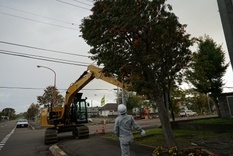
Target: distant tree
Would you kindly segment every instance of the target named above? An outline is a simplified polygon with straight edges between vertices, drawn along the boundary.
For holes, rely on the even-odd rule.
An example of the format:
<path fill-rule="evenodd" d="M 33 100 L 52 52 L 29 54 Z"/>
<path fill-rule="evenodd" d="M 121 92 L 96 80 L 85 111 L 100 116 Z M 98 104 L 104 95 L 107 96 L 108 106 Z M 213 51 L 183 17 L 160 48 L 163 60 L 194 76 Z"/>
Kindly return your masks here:
<path fill-rule="evenodd" d="M 224 84 L 222 78 L 224 75 L 228 66 L 229 65 L 225 63 L 225 54 L 223 50 L 221 45 L 217 45 L 215 41 L 208 36 L 206 34 L 204 37 L 200 37 L 199 40 L 197 52 L 193 53 L 193 58 L 192 69 L 188 71 L 188 79 L 192 84 L 198 92 L 203 93 L 207 95 L 209 93 L 214 94 L 214 95 L 222 93 Z M 217 104 L 217 99 L 215 99 L 216 104 L 217 108 L 219 107 Z"/>
<path fill-rule="evenodd" d="M 8 117 L 9 119 L 14 119 L 15 113 L 15 109 L 11 108 L 4 108 L 2 111 L 2 113 L 3 115 Z M 13 117 L 14 118 L 12 118 L 12 117 Z"/>
<path fill-rule="evenodd" d="M 27 112 L 23 112 L 25 113 L 20 113 L 16 115 L 16 118 L 26 118 L 26 115 L 23 115 Z"/>
<path fill-rule="evenodd" d="M 125 95 L 125 96 L 127 107 L 127 112 L 128 114 L 132 114 L 132 109 L 135 108 L 139 107 L 140 104 L 142 100 L 141 99 L 141 98 L 136 95 L 135 95 L 131 92 L 127 92 L 126 90 Z M 117 97 L 116 102 L 117 100 L 120 105 L 122 102 L 122 91 L 118 91 L 116 94 Z"/>
<path fill-rule="evenodd" d="M 1 116 L 5 116 L 5 112 L 3 110 L 1 113 Z"/>
<path fill-rule="evenodd" d="M 38 115 L 40 111 L 39 108 L 40 108 L 39 104 L 36 104 L 32 103 L 29 107 L 27 111 L 26 116 L 28 119 L 34 119 L 36 115 L 37 116 Z"/>
<path fill-rule="evenodd" d="M 44 94 L 41 96 L 37 96 L 37 101 L 39 105 L 46 105 L 44 106 L 48 105 L 47 106 L 51 104 L 52 102 L 53 104 L 54 96 L 54 86 L 49 86 L 44 90 Z M 64 102 L 64 97 L 60 94 L 58 90 L 56 88 L 56 93 L 55 93 L 57 105 L 59 106 L 63 106 L 62 105 Z"/>
<path fill-rule="evenodd" d="M 170 102 L 172 106 L 173 110 L 174 115 L 175 114 L 178 114 L 180 110 L 180 106 L 184 105 L 185 103 L 185 98 L 186 100 L 184 92 L 181 88 L 176 87 L 172 87 L 172 89 L 170 93 Z"/>
<path fill-rule="evenodd" d="M 144 105 L 146 105 L 142 102 L 145 100 L 140 97 L 140 96 L 133 94 L 135 93 L 130 92 L 132 93 L 128 93 L 127 96 L 127 102 L 126 100 L 127 108 L 127 112 L 128 110 L 129 114 L 132 114 L 133 108 L 141 108 L 143 104 Z"/>
<path fill-rule="evenodd" d="M 187 89 L 185 90 L 181 88 L 173 88 L 171 92 L 171 102 L 175 113 L 178 114 L 181 109 L 186 109 L 184 108 L 190 109 L 190 108 L 192 104 L 192 102 L 190 92 L 191 92 L 190 89 Z"/>
<path fill-rule="evenodd" d="M 23 115 L 26 119 L 27 117 L 27 112 L 24 112 Z"/>
<path fill-rule="evenodd" d="M 191 94 L 192 94 L 192 103 L 193 103 L 191 107 L 191 109 L 201 113 L 201 114 L 209 112 L 208 111 L 210 106 L 210 108 L 212 108 L 214 104 L 213 100 L 205 94 L 198 92 L 194 90 L 193 91 Z"/>
<path fill-rule="evenodd" d="M 127 99 L 127 103 L 126 101 L 127 105 L 127 112 L 128 114 L 132 114 L 133 112 L 133 108 L 137 107 L 137 106 L 139 102 L 138 98 L 137 97 L 137 96 L 130 94 L 128 98 Z"/>
<path fill-rule="evenodd" d="M 183 68 L 185 68 L 190 60 L 191 54 L 189 48 L 192 44 L 192 40 L 185 30 L 186 25 L 180 24 L 175 14 L 171 12 L 172 8 L 170 4 L 165 4 L 165 0 L 126 0 L 128 1 L 118 0 L 113 1 L 105 0 L 96 0 L 92 9 L 93 14 L 83 20 L 81 25 L 80 25 L 82 36 L 91 48 L 90 53 L 92 54 L 91 59 L 96 60 L 98 65 L 104 65 L 103 69 L 106 74 L 112 74 L 118 78 L 121 82 L 127 83 L 131 82 L 132 86 L 132 90 L 142 95 L 146 95 L 148 99 L 156 102 L 161 123 L 168 148 L 170 147 L 177 146 L 177 144 L 171 128 L 168 111 L 164 104 L 164 93 L 169 91 L 168 85 Z"/>
<path fill-rule="evenodd" d="M 0 112 L 0 122 L 2 120 L 3 114 L 4 113 Z"/>

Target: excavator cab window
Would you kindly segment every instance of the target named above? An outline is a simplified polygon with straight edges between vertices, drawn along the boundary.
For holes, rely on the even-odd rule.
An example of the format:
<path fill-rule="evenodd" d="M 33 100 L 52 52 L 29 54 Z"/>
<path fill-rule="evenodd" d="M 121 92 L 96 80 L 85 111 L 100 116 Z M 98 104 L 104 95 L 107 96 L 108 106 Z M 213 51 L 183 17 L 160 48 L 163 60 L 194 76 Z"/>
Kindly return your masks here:
<path fill-rule="evenodd" d="M 82 123 L 86 123 L 88 122 L 87 113 L 87 106 L 86 99 L 81 99 L 82 93 L 76 93 L 75 97 L 74 95 L 73 103 L 71 104 L 70 111 L 71 122 L 75 122 L 77 124 Z"/>
<path fill-rule="evenodd" d="M 77 106 L 77 123 L 87 123 L 88 119 L 87 121 L 87 111 L 86 102 L 83 98 L 83 100 L 78 101 Z"/>

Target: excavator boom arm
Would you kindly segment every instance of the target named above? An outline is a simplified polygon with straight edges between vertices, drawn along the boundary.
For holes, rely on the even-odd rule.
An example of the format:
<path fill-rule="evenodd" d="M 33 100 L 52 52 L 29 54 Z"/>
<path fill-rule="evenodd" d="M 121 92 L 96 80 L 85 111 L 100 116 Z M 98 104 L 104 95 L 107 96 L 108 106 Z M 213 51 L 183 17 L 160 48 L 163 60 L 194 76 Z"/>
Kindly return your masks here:
<path fill-rule="evenodd" d="M 104 76 L 106 75 L 102 72 L 102 68 L 99 68 L 95 66 L 91 65 L 89 65 L 87 69 L 88 70 L 84 72 L 77 81 L 72 84 L 67 90 L 65 98 L 64 108 L 62 114 L 62 118 L 64 118 L 69 113 L 71 102 L 72 104 L 72 100 L 75 94 L 81 90 L 84 87 L 91 81 L 95 78 L 98 79 L 100 79 L 111 84 L 124 89 L 127 90 L 129 86 L 128 84 L 125 84 L 117 80 L 115 77 L 111 76 Z"/>

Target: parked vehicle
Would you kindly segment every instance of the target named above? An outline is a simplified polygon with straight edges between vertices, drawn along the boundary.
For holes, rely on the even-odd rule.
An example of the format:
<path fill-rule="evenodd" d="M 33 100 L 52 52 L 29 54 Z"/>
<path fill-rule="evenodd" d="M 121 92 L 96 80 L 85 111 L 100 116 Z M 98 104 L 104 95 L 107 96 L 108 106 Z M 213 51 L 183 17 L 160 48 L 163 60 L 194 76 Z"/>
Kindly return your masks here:
<path fill-rule="evenodd" d="M 193 110 L 181 110 L 179 114 L 180 117 L 190 116 L 194 116 L 198 114 L 197 113 L 192 111 Z"/>
<path fill-rule="evenodd" d="M 24 127 L 28 127 L 29 124 L 27 119 L 19 119 L 16 124 L 16 128 Z"/>

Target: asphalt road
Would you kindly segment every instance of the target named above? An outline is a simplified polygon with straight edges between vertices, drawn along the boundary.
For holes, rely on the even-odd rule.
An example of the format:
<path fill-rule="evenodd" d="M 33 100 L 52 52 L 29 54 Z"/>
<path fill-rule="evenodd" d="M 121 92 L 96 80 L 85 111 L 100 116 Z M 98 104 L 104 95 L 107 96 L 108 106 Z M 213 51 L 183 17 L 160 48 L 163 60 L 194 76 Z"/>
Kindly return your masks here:
<path fill-rule="evenodd" d="M 43 139 L 44 133 L 44 129 L 41 129 L 33 130 L 30 128 L 15 128 L 16 124 L 16 120 L 12 120 L 14 121 L 9 121 L 1 122 L 0 125 L 0 156 L 52 156 L 54 155 L 50 152 L 49 147 L 52 145 L 44 145 Z"/>

